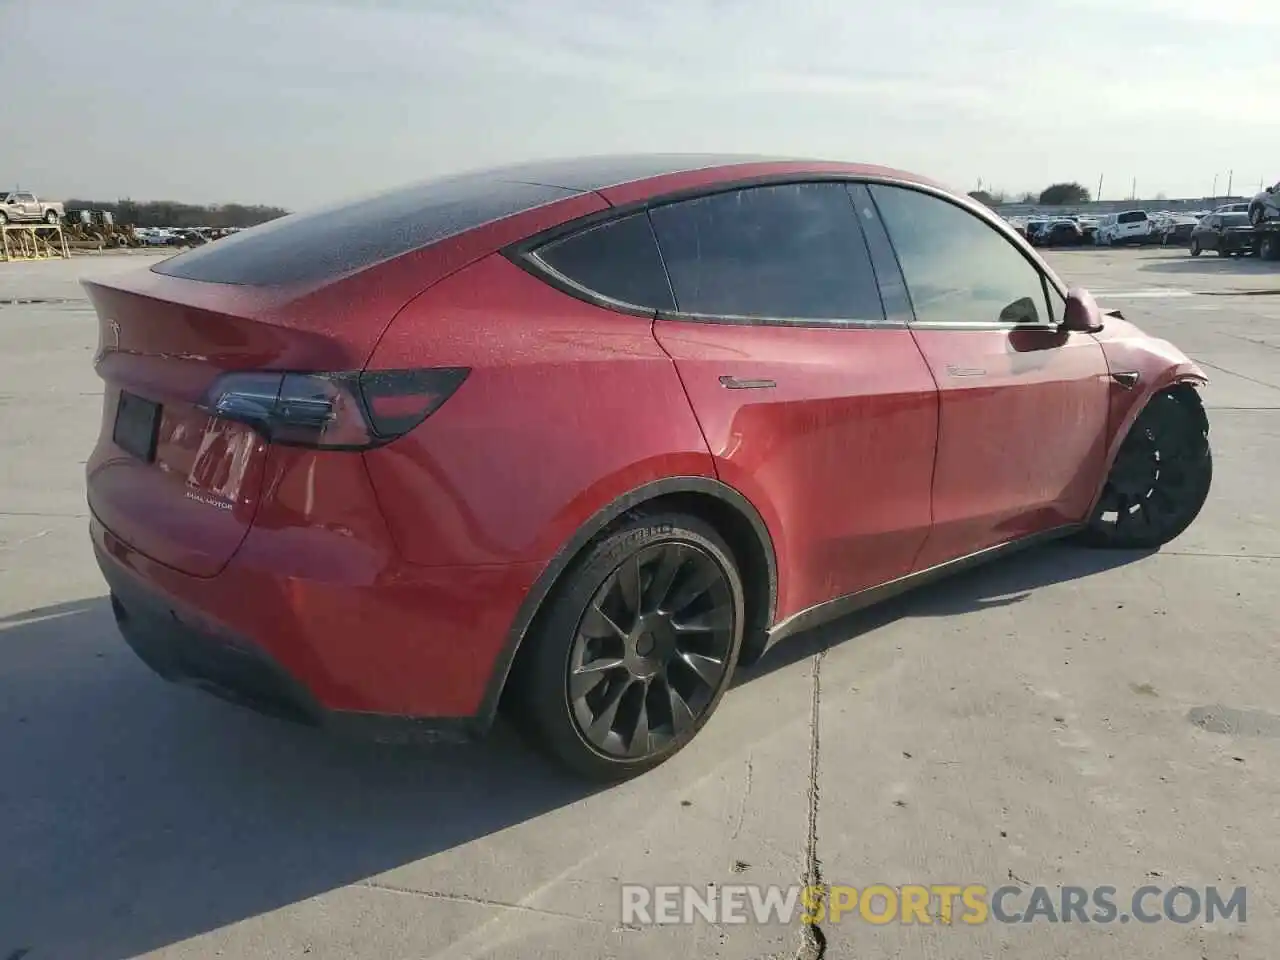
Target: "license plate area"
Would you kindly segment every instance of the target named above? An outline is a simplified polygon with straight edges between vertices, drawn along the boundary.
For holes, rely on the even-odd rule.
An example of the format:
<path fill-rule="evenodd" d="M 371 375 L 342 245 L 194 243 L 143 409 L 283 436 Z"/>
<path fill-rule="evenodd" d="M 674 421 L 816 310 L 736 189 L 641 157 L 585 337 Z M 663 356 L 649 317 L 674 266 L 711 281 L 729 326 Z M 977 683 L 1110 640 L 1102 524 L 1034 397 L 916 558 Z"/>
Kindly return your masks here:
<path fill-rule="evenodd" d="M 113 432 L 113 440 L 116 445 L 144 462 L 154 462 L 160 422 L 161 405 L 125 391 L 121 391 Z"/>

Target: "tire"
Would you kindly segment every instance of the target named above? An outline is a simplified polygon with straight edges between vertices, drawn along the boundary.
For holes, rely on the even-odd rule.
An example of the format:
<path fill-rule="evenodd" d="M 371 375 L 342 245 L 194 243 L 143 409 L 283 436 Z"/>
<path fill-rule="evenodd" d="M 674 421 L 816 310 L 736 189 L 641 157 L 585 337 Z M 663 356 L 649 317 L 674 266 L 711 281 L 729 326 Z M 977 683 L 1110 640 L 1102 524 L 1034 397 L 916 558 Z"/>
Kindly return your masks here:
<path fill-rule="evenodd" d="M 0 211 L 0 226 L 7 225 L 9 221 L 8 216 L 4 212 Z"/>
<path fill-rule="evenodd" d="M 1216 251 L 1220 257 L 1230 257 L 1230 252 L 1224 248 L 1220 247 Z"/>
<path fill-rule="evenodd" d="M 43 219 L 48 225 L 56 225 L 59 221 L 59 216 L 56 211 L 51 210 L 46 212 Z"/>
<path fill-rule="evenodd" d="M 1167 391 L 1153 397 L 1134 422 L 1119 451 L 1093 513 L 1080 539 L 1095 547 L 1123 549 L 1147 549 L 1159 547 L 1179 536 L 1198 516 L 1208 496 L 1212 480 L 1212 460 L 1206 420 L 1198 395 Z"/>
<path fill-rule="evenodd" d="M 1191 257 L 1198 257 L 1202 253 L 1202 249 L 1197 238 L 1191 238 L 1189 250 Z"/>
<path fill-rule="evenodd" d="M 532 645 L 516 681 L 516 709 L 531 722 L 538 744 L 577 775 L 594 781 L 613 782 L 635 776 L 664 762 L 689 743 L 709 719 L 729 685 L 738 660 L 744 629 L 744 587 L 731 551 L 713 527 L 696 517 L 677 513 L 638 514 L 585 549 L 556 586 L 525 642 Z"/>
<path fill-rule="evenodd" d="M 1254 203 L 1249 207 L 1248 216 L 1251 223 L 1256 227 L 1262 224 L 1265 218 L 1265 207 L 1260 203 Z"/>
<path fill-rule="evenodd" d="M 1268 235 L 1261 238 L 1258 247 L 1258 255 L 1261 259 L 1268 260 L 1273 260 L 1280 259 L 1280 242 L 1278 242 L 1277 237 L 1272 235 Z"/>

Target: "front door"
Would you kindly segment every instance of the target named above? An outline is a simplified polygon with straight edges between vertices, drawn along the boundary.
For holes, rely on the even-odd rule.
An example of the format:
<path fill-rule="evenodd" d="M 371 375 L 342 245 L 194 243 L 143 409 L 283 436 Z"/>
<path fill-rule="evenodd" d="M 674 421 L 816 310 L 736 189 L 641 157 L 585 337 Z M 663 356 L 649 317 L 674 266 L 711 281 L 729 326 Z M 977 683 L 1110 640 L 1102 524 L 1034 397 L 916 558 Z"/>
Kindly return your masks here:
<path fill-rule="evenodd" d="M 912 331 L 941 392 L 938 450 L 932 497 L 933 528 L 915 566 L 922 569 L 1031 534 L 1083 520 L 1100 483 L 1104 464 L 1109 395 L 1108 369 L 1101 347 L 1091 335 L 1058 331 L 1066 301 L 1027 254 L 1002 232 L 962 206 L 923 191 L 875 184 L 870 189 L 898 257 L 914 309 Z"/>
<path fill-rule="evenodd" d="M 929 370 L 901 314 L 886 319 L 867 247 L 845 183 L 825 182 L 750 187 L 660 206 L 649 211 L 678 308 L 658 316 L 654 334 L 675 363 L 711 451 L 719 477 L 755 502 L 773 531 L 778 559 L 778 618 L 907 574 L 928 534 L 938 395 Z"/>

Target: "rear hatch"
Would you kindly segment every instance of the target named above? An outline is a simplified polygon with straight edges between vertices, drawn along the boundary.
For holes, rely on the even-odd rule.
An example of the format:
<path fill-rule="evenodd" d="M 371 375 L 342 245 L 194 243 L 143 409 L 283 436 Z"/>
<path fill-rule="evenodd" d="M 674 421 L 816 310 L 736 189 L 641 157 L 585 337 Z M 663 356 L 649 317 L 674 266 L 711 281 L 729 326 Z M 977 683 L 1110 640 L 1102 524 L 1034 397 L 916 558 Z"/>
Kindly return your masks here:
<path fill-rule="evenodd" d="M 123 277 L 84 283 L 99 318 L 100 344 L 95 366 L 106 385 L 100 439 L 87 467 L 89 505 L 97 519 L 120 539 L 159 562 L 197 576 L 216 576 L 244 541 L 263 497 L 270 496 L 269 445 L 247 423 L 206 413 L 215 389 L 237 374 L 238 415 L 250 415 L 270 393 L 272 377 L 248 374 L 286 371 L 336 383 L 363 369 L 383 331 L 403 305 L 434 282 L 521 235 L 514 214 L 564 202 L 573 216 L 595 211 L 603 202 L 577 190 L 502 179 L 485 172 L 422 183 L 312 213 L 291 215 L 194 249 Z M 429 385 L 393 380 L 367 385 L 393 399 L 405 390 L 430 397 L 439 384 L 439 373 Z M 305 417 L 316 397 L 290 396 L 290 415 Z M 472 228 L 501 220 L 513 226 L 478 240 Z M 548 211 L 547 222 L 528 227 L 538 230 L 559 220 Z M 280 402 L 286 397 L 277 372 Z"/>
<path fill-rule="evenodd" d="M 102 423 L 98 443 L 87 465 L 88 503 L 95 517 L 116 536 L 158 562 L 197 576 L 215 576 L 237 550 L 251 526 L 262 492 L 269 447 L 250 426 L 206 413 L 210 389 L 221 376 L 231 372 L 293 369 L 342 370 L 361 367 L 383 326 L 382 322 L 347 324 L 340 332 L 303 329 L 288 311 L 290 298 L 284 292 L 189 281 L 148 273 L 121 281 L 85 283 L 99 321 L 99 347 L 94 366 L 105 385 Z"/>

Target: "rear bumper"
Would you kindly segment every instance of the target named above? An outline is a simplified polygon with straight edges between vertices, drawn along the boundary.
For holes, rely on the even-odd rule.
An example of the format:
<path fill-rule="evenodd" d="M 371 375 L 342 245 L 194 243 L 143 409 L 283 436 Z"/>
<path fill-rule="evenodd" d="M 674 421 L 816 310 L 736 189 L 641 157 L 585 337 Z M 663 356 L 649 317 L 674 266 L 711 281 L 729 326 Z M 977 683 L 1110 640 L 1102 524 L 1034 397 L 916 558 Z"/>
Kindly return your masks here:
<path fill-rule="evenodd" d="M 492 681 L 517 611 L 540 565 L 482 568 L 429 568 L 389 571 L 387 583 L 308 581 L 281 573 L 279 553 L 254 558 L 253 534 L 237 556 L 217 577 L 201 578 L 183 574 L 143 557 L 93 519 L 90 524 L 96 558 L 110 591 L 120 633 L 142 661 L 160 676 L 270 715 L 379 741 L 431 741 L 464 739 L 484 734 L 492 720 Z"/>

